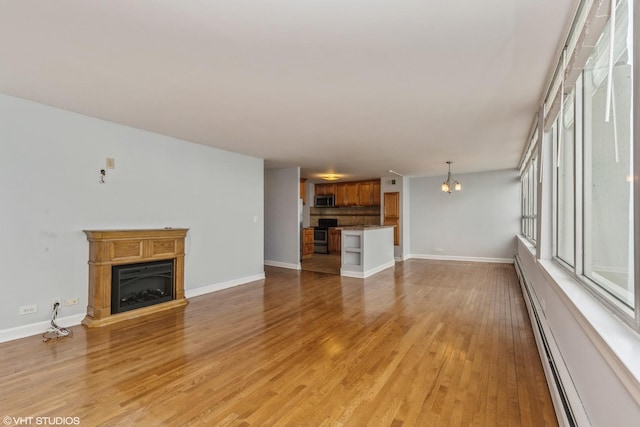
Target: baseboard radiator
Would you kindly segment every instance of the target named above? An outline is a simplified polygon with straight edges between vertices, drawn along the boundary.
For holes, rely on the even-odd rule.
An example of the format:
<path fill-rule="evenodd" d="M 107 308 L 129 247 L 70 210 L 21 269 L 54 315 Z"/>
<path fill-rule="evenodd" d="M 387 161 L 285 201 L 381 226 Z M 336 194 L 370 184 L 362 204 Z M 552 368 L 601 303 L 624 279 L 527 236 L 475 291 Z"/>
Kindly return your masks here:
<path fill-rule="evenodd" d="M 560 371 L 561 369 L 556 362 L 544 327 L 539 312 L 539 305 L 531 292 L 531 289 L 522 270 L 521 261 L 516 254 L 515 261 L 515 268 L 522 290 L 536 340 L 541 359 L 554 405 L 559 424 L 571 427 L 575 427 L 579 425 L 571 405 L 571 401 L 565 388 L 562 378 L 568 377 L 568 373 L 563 376 Z M 569 377 L 567 381 L 571 381 Z M 569 387 L 573 387 L 572 383 Z"/>

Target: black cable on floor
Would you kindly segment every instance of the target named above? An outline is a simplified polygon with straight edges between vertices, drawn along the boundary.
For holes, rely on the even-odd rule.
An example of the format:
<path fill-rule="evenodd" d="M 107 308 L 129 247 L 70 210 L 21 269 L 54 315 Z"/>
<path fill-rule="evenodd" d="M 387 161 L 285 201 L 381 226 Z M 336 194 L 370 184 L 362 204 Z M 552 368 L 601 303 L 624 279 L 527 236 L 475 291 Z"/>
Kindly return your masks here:
<path fill-rule="evenodd" d="M 48 342 L 53 338 L 59 338 L 68 336 L 72 336 L 72 331 L 66 328 L 58 326 L 56 323 L 56 320 L 58 315 L 58 311 L 60 304 L 59 302 L 55 302 L 53 306 L 51 319 L 50 326 L 46 332 L 42 336 L 44 342 Z"/>

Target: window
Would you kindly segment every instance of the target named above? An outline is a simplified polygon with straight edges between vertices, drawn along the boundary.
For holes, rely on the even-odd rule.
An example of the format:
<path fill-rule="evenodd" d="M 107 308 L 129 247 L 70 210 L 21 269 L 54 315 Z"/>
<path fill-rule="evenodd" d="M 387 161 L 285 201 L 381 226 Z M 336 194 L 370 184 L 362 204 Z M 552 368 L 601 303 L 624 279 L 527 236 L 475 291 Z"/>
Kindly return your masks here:
<path fill-rule="evenodd" d="M 633 150 L 632 67 L 631 28 L 627 1 L 620 1 L 617 6 L 615 16 L 615 35 L 611 42 L 610 21 L 593 50 L 583 71 L 583 115 L 584 121 L 583 160 L 583 274 L 589 281 L 602 289 L 610 296 L 630 307 L 634 307 L 633 240 Z M 613 43 L 613 66 L 610 70 L 610 47 Z"/>
<path fill-rule="evenodd" d="M 619 313 L 630 314 L 629 308 L 635 312 L 634 237 L 634 194 L 633 85 L 632 28 L 629 11 L 630 0 L 617 1 L 614 17 L 605 25 L 594 47 L 587 51 L 588 58 L 577 81 L 564 82 L 573 88 L 565 97 L 554 125 L 556 130 L 555 149 L 557 164 L 555 170 L 555 216 L 554 220 L 555 256 L 560 263 L 573 271 L 574 275 L 602 300 Z M 615 20 L 615 34 L 611 33 L 611 20 Z"/>
<path fill-rule="evenodd" d="M 570 266 L 575 266 L 575 189 L 574 185 L 575 137 L 575 88 L 566 98 L 562 109 L 562 113 L 555 125 L 559 127 L 557 137 L 557 177 L 556 181 L 557 189 L 557 203 L 556 222 L 557 226 L 556 241 L 556 256 Z"/>

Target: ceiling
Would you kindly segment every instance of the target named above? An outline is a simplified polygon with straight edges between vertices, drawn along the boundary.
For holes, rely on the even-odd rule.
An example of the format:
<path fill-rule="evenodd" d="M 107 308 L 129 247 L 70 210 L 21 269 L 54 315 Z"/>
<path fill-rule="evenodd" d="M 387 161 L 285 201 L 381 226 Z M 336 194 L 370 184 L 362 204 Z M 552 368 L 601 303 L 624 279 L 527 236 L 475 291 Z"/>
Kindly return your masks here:
<path fill-rule="evenodd" d="M 407 176 L 445 175 L 447 159 L 452 161 L 455 174 L 516 167 L 578 0 L 411 0 L 397 1 L 365 0 L 106 0 L 0 0 L 0 92 L 113 122 L 265 159 L 265 167 L 301 166 L 303 176 L 311 179 L 330 171 L 342 174 L 346 180 L 383 176 L 390 169 Z"/>

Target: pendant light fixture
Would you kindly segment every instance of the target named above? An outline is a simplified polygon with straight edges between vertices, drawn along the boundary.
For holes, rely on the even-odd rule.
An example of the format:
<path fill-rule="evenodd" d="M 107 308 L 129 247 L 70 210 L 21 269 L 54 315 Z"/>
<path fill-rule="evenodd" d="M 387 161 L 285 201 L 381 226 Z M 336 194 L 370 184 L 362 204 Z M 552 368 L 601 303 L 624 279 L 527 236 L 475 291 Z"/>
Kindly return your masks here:
<path fill-rule="evenodd" d="M 457 191 L 461 191 L 462 187 L 460 183 L 461 182 L 456 181 L 452 183 L 451 170 L 450 170 L 452 162 L 453 161 L 447 161 L 448 167 L 448 173 L 446 181 L 442 184 L 441 188 L 442 192 L 445 192 L 451 194 L 453 190 Z"/>

